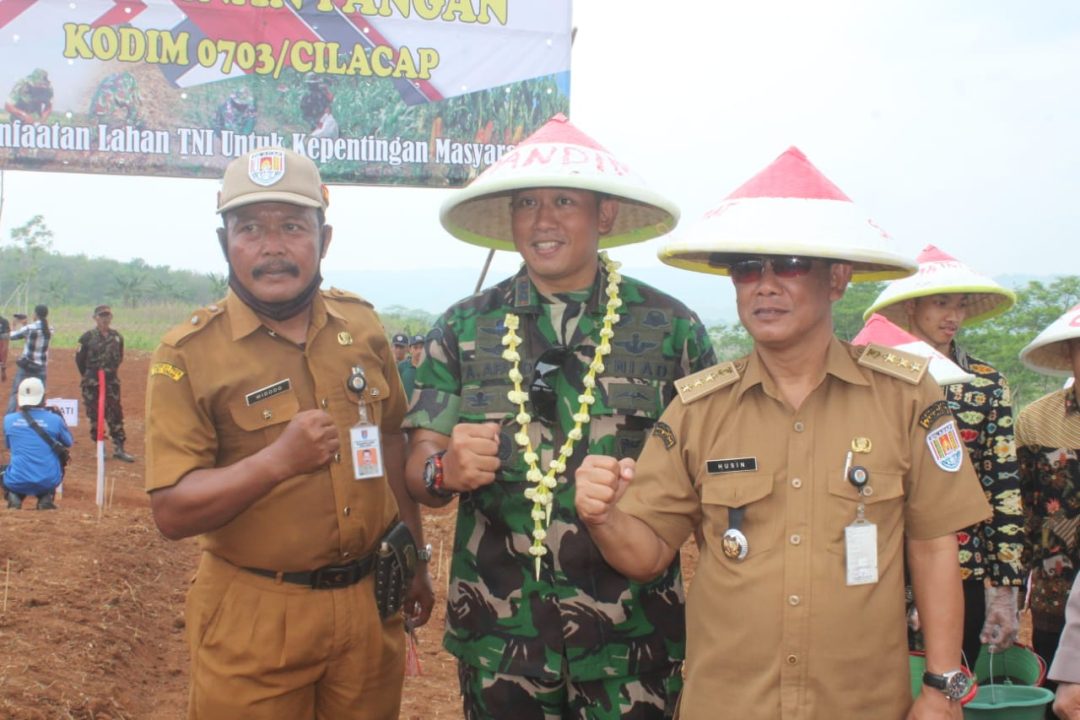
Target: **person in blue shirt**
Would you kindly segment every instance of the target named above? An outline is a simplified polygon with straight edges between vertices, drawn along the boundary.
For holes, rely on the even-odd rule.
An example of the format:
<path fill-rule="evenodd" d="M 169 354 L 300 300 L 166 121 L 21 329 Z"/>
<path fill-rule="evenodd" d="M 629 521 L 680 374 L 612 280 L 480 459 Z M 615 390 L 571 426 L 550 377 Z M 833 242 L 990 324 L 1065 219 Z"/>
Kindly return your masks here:
<path fill-rule="evenodd" d="M 36 495 L 38 510 L 56 509 L 55 492 L 63 478 L 63 468 L 51 445 L 31 426 L 30 419 L 52 439 L 67 448 L 71 447 L 73 439 L 60 413 L 44 406 L 45 390 L 41 378 L 31 377 L 23 380 L 18 387 L 18 411 L 7 414 L 4 419 L 4 433 L 10 453 L 10 463 L 4 472 L 2 482 L 8 509 L 20 509 L 26 495 Z"/>

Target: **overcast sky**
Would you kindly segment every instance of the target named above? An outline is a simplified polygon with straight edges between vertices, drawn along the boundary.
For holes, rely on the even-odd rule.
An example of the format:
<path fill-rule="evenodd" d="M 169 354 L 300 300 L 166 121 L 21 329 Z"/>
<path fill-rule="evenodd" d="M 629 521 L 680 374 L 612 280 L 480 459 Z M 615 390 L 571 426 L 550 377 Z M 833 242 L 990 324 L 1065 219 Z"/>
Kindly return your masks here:
<path fill-rule="evenodd" d="M 681 206 L 686 227 L 791 145 L 797 146 L 912 256 L 931 242 L 990 275 L 1080 273 L 1080 168 L 1080 2 L 1065 0 L 1030 4 L 992 0 L 909 0 L 898 4 L 859 1 L 659 3 L 642 0 L 578 0 L 573 11 L 577 33 L 572 62 L 571 120 Z M 225 271 L 214 235 L 216 181 L 6 172 L 0 240 L 9 242 L 11 229 L 40 213 L 55 233 L 55 250 L 204 271 Z M 328 261 L 337 270 L 396 268 L 480 267 L 487 251 L 453 240 L 438 224 L 438 209 L 449 191 L 334 186 L 329 214 L 336 236 Z M 612 252 L 629 267 L 655 264 L 661 239 Z M 503 276 L 517 265 L 511 253 L 498 253 L 491 277 Z"/>

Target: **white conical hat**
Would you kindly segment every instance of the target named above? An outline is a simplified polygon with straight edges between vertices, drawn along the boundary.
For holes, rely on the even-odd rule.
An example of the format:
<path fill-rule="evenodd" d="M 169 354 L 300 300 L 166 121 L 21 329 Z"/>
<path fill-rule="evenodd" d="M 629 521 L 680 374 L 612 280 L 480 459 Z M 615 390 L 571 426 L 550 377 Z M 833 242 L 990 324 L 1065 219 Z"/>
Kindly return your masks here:
<path fill-rule="evenodd" d="M 866 322 L 864 326 L 852 341 L 853 345 L 877 344 L 918 355 L 929 359 L 929 371 L 939 385 L 948 385 L 969 382 L 975 379 L 974 375 L 966 371 L 946 356 L 927 343 L 915 337 L 880 314 L 873 314 Z"/>
<path fill-rule="evenodd" d="M 864 313 L 864 319 L 875 313 L 884 315 L 894 322 L 906 325 L 908 319 L 902 303 L 906 300 L 939 294 L 965 294 L 969 296 L 964 325 L 976 323 L 1007 311 L 1016 301 L 1016 294 L 989 278 L 974 272 L 963 263 L 932 245 L 927 245 L 917 258 L 918 271 L 915 275 L 890 283 Z"/>
<path fill-rule="evenodd" d="M 480 175 L 467 187 L 448 198 L 441 208 L 440 219 L 445 229 L 455 237 L 469 243 L 502 250 L 515 250 L 512 237 L 509 198 L 514 190 L 555 187 L 585 190 L 607 194 L 620 202 L 616 222 L 610 232 L 600 238 L 599 247 L 606 248 L 645 241 L 669 232 L 678 223 L 679 211 L 675 204 L 650 190 L 638 176 L 594 140 L 572 125 L 564 115 L 558 114 Z"/>
<path fill-rule="evenodd" d="M 1065 313 L 1044 330 L 1021 351 L 1020 360 L 1029 368 L 1037 372 L 1053 375 L 1065 376 L 1073 374 L 1073 365 L 1065 343 L 1072 338 L 1080 338 L 1080 303 Z"/>
<path fill-rule="evenodd" d="M 799 255 L 851 262 L 854 266 L 854 281 L 893 279 L 910 275 L 916 268 L 914 263 L 894 251 L 889 236 L 862 213 L 846 195 L 830 181 L 796 147 L 791 147 L 766 168 L 725 198 L 716 208 L 710 211 L 680 239 L 664 246 L 657 254 L 664 263 L 690 270 L 726 275 L 729 263 L 741 255 Z"/>

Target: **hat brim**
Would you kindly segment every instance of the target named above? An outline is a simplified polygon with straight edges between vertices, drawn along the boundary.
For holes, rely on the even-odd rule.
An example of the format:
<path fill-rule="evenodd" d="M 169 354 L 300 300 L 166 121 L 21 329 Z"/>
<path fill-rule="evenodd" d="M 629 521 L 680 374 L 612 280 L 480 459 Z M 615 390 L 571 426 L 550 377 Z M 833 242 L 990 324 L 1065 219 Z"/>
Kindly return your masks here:
<path fill-rule="evenodd" d="M 964 268 L 949 269 L 940 273 L 929 274 L 921 273 L 898 281 L 885 288 L 874 302 L 864 313 L 864 320 L 876 313 L 882 314 L 893 322 L 903 326 L 907 325 L 907 315 L 903 306 L 904 301 L 942 294 L 967 294 L 969 298 L 963 326 L 976 324 L 1006 312 L 1016 303 L 1016 294 L 990 279 Z"/>
<path fill-rule="evenodd" d="M 550 173 L 535 173 L 481 182 L 482 178 L 445 200 L 440 212 L 440 221 L 448 233 L 467 243 L 500 250 L 515 251 L 511 223 L 510 199 L 515 191 L 539 188 L 565 188 L 590 191 L 606 195 L 619 202 L 619 209 L 612 230 L 600 238 L 599 247 L 604 249 L 646 241 L 668 233 L 678 224 L 679 210 L 674 203 L 646 188 L 619 183 L 610 178 L 579 175 L 558 175 Z"/>
<path fill-rule="evenodd" d="M 235 198 L 217 209 L 217 213 L 221 214 L 240 207 L 253 204 L 267 202 L 278 202 L 319 209 L 325 208 L 323 204 L 305 196 L 296 193 L 269 191 L 245 194 Z"/>
<path fill-rule="evenodd" d="M 745 255 L 788 255 L 818 258 L 853 264 L 853 282 L 888 280 L 906 277 L 917 271 L 916 263 L 890 250 L 887 236 L 857 211 L 851 202 L 782 198 L 755 198 L 726 201 L 690 229 L 685 238 L 666 245 L 658 251 L 660 261 L 673 266 L 697 272 L 728 275 L 730 263 Z"/>
<path fill-rule="evenodd" d="M 1020 353 L 1020 359 L 1023 364 L 1033 371 L 1048 375 L 1065 377 L 1074 375 L 1073 365 L 1067 342 L 1080 337 L 1080 324 L 1075 324 L 1080 317 L 1075 308 L 1058 319 L 1035 337 Z"/>

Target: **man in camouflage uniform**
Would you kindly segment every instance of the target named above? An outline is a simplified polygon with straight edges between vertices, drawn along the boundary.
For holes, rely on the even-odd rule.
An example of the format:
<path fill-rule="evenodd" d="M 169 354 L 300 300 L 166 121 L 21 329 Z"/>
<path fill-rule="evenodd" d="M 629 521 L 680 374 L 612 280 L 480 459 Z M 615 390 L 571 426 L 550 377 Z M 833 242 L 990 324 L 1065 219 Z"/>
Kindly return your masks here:
<path fill-rule="evenodd" d="M 100 82 L 91 100 L 89 114 L 99 122 L 119 122 L 133 125 L 138 124 L 141 106 L 141 98 L 137 80 L 130 72 L 119 72 L 108 75 Z"/>
<path fill-rule="evenodd" d="M 5 109 L 12 117 L 20 120 L 25 123 L 32 123 L 45 122 L 51 113 L 52 109 L 53 88 L 45 70 L 37 68 L 30 75 L 16 83 L 8 100 L 5 105 Z"/>
<path fill-rule="evenodd" d="M 258 113 L 257 104 L 253 95 L 247 86 L 241 86 L 229 96 L 218 108 L 213 125 L 213 129 L 220 133 L 225 130 L 240 134 L 248 134 L 254 131 Z"/>
<path fill-rule="evenodd" d="M 587 454 L 635 458 L 656 419 L 675 394 L 674 381 L 716 361 L 703 325 L 682 303 L 634 279 L 616 276 L 614 263 L 598 256 L 598 248 L 652 238 L 674 226 L 677 209 L 652 193 L 596 143 L 558 116 L 446 204 L 442 216 L 444 226 L 459 238 L 493 247 L 516 247 L 526 263 L 516 275 L 449 308 L 428 335 L 405 428 L 411 428 L 407 480 L 416 499 L 438 507 L 460 492 L 448 598 L 446 648 L 459 659 L 459 677 L 466 718 L 511 717 L 661 718 L 671 713 L 680 687 L 685 638 L 683 586 L 678 557 L 652 583 L 634 583 L 605 564 L 574 509 L 574 473 Z M 550 519 L 537 538 L 534 503 L 524 495 L 534 482 L 520 432 L 527 433 L 543 472 L 567 443 L 574 445 L 563 469 L 556 468 Z M 518 317 L 520 387 L 530 389 L 524 428 L 514 394 L 513 364 L 503 357 L 508 312 Z M 612 280 L 621 302 L 603 369 L 588 373 L 601 345 Z M 575 419 L 588 378 L 596 383 L 587 423 Z M 544 172 L 520 173 L 517 163 L 544 156 Z"/>
<path fill-rule="evenodd" d="M 122 335 L 110 327 L 112 318 L 111 308 L 107 305 L 100 305 L 95 308 L 93 315 L 97 328 L 86 331 L 78 340 L 79 347 L 74 359 L 82 379 L 81 386 L 83 401 L 90 424 L 90 438 L 96 442 L 98 437 L 98 410 L 100 385 L 98 375 L 99 369 L 104 371 L 105 393 L 104 415 L 114 447 L 113 457 L 126 462 L 134 462 L 135 458 L 124 450 L 126 435 L 124 431 L 120 381 L 118 375 L 118 368 L 123 361 L 124 343 Z"/>

